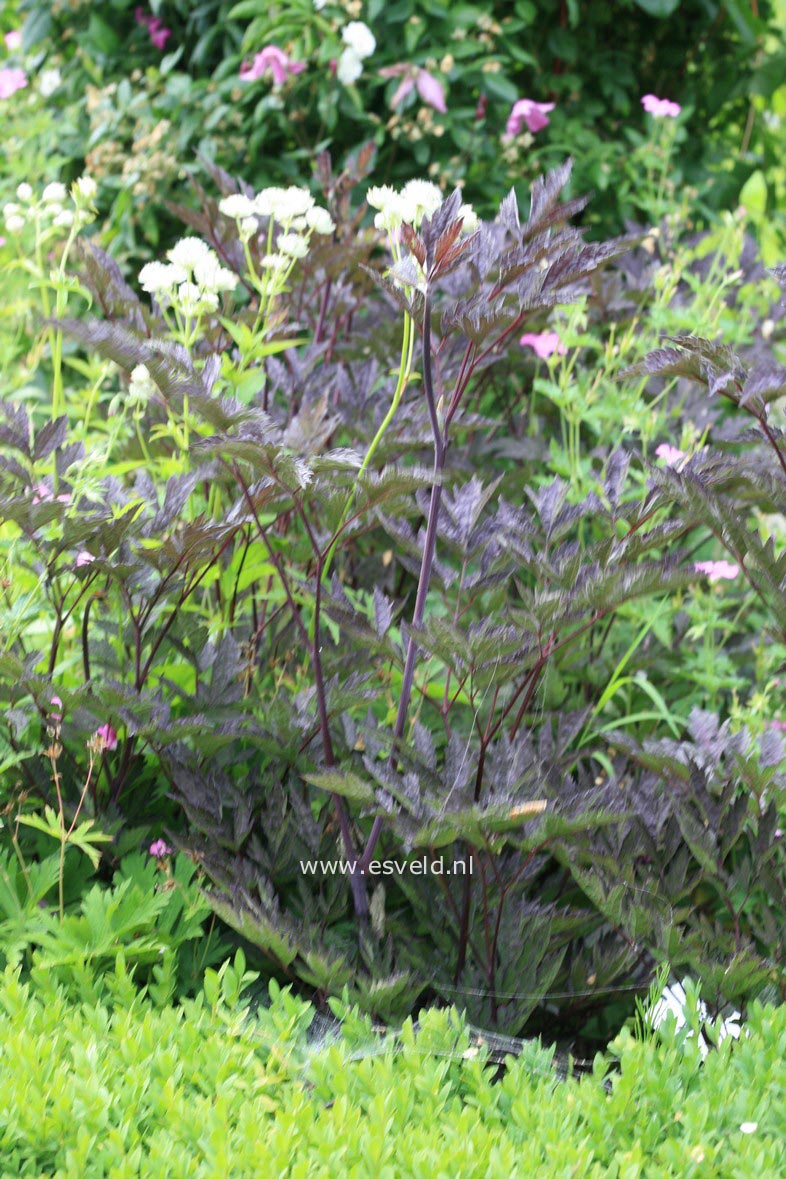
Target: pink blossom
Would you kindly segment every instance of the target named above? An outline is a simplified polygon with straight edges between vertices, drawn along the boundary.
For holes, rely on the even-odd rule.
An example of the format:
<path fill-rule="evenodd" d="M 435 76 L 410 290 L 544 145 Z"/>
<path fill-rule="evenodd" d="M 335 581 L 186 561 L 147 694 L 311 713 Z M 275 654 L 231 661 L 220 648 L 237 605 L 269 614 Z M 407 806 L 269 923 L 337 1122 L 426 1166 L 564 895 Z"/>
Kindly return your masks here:
<path fill-rule="evenodd" d="M 152 842 L 149 848 L 149 855 L 157 859 L 160 859 L 172 853 L 173 849 L 162 839 L 155 840 L 157 841 Z"/>
<path fill-rule="evenodd" d="M 678 117 L 681 111 L 681 106 L 677 103 L 667 99 L 662 99 L 652 94 L 647 94 L 642 97 L 640 101 L 645 111 L 656 118 L 674 118 Z"/>
<path fill-rule="evenodd" d="M 28 489 L 32 491 L 32 504 L 37 505 L 46 502 L 70 503 L 71 495 L 67 493 L 62 493 L 56 496 L 45 482 L 38 482 L 32 489 Z"/>
<path fill-rule="evenodd" d="M 103 749 L 110 750 L 116 750 L 118 743 L 118 734 L 111 724 L 107 723 L 99 728 L 95 733 L 95 737 L 100 743 Z"/>
<path fill-rule="evenodd" d="M 264 48 L 256 54 L 250 66 L 244 63 L 240 71 L 240 79 L 245 82 L 255 81 L 263 77 L 269 70 L 272 74 L 274 85 L 280 85 L 286 81 L 288 75 L 295 75 L 306 69 L 306 63 L 293 61 L 283 50 L 273 45 Z"/>
<path fill-rule="evenodd" d="M 23 69 L 17 67 L 6 67 L 0 70 L 0 99 L 6 99 L 19 90 L 26 87 L 28 83 L 27 77 Z"/>
<path fill-rule="evenodd" d="M 657 447 L 655 452 L 657 457 L 661 458 L 669 466 L 674 466 L 685 458 L 685 452 L 667 443 L 662 443 Z"/>
<path fill-rule="evenodd" d="M 447 109 L 442 84 L 427 70 L 408 63 L 400 63 L 379 70 L 380 76 L 387 78 L 401 77 L 402 80 L 390 100 L 390 106 L 394 108 L 400 105 L 415 87 L 422 101 L 441 113 L 446 113 Z"/>
<path fill-rule="evenodd" d="M 164 27 L 159 18 L 155 18 L 148 23 L 148 28 L 151 40 L 154 46 L 160 50 L 164 50 L 167 39 L 171 36 L 171 29 Z"/>
<path fill-rule="evenodd" d="M 63 706 L 63 702 L 59 696 L 53 695 L 50 701 L 52 708 L 50 715 L 53 720 L 57 721 L 61 721 L 63 716 L 62 710 Z"/>
<path fill-rule="evenodd" d="M 160 50 L 164 50 L 167 39 L 172 35 L 171 29 L 164 27 L 161 18 L 145 12 L 143 8 L 139 6 L 135 8 L 134 14 L 136 23 L 147 27 L 152 42 L 155 47 Z"/>
<path fill-rule="evenodd" d="M 92 563 L 95 559 L 91 553 L 85 550 L 82 550 L 77 554 L 75 562 L 76 567 L 78 568 L 86 566 Z"/>
<path fill-rule="evenodd" d="M 555 352 L 559 355 L 566 355 L 567 347 L 560 340 L 558 333 L 549 331 L 538 334 L 526 333 L 519 340 L 520 346 L 530 346 L 539 358 L 545 359 Z"/>
<path fill-rule="evenodd" d="M 773 720 L 771 723 L 771 727 L 779 731 L 786 731 L 786 721 L 777 720 Z"/>
<path fill-rule="evenodd" d="M 527 98 L 518 100 L 513 106 L 506 127 L 506 138 L 511 139 L 521 133 L 523 123 L 525 124 L 530 132 L 534 134 L 546 127 L 550 123 L 547 114 L 555 108 L 555 103 L 539 103 Z"/>
<path fill-rule="evenodd" d="M 22 44 L 22 34 L 20 30 L 11 30 L 4 35 L 4 42 L 6 47 L 9 52 L 13 52 L 21 48 Z"/>
<path fill-rule="evenodd" d="M 710 582 L 714 583 L 720 580 L 734 580 L 738 575 L 740 570 L 738 565 L 724 560 L 708 561 L 695 563 L 694 568 L 696 572 L 706 574 Z"/>

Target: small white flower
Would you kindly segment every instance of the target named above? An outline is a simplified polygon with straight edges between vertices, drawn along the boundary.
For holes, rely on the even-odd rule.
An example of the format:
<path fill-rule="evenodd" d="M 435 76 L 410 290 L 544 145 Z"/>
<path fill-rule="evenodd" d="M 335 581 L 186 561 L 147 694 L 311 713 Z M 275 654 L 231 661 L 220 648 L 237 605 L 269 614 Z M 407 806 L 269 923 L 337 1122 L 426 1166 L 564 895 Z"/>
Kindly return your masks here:
<path fill-rule="evenodd" d="M 335 224 L 327 210 L 316 206 L 306 212 L 305 220 L 308 227 L 318 234 L 323 235 L 327 235 L 332 234 L 335 229 Z"/>
<path fill-rule="evenodd" d="M 46 204 L 60 204 L 67 199 L 67 191 L 65 185 L 60 182 L 52 182 L 45 187 L 42 196 L 42 201 Z"/>
<path fill-rule="evenodd" d="M 341 54 L 338 60 L 337 67 L 337 76 L 339 81 L 346 86 L 352 85 L 361 75 L 363 71 L 362 60 L 352 49 L 346 48 Z"/>
<path fill-rule="evenodd" d="M 463 218 L 462 233 L 472 233 L 478 227 L 479 219 L 472 206 L 468 204 L 461 204 L 459 211 L 459 216 Z"/>
<path fill-rule="evenodd" d="M 6 217 L 17 215 L 22 212 L 20 205 L 14 202 L 8 202 L 3 207 L 3 215 Z"/>
<path fill-rule="evenodd" d="M 424 216 L 431 216 L 443 201 L 443 195 L 439 187 L 431 182 L 416 179 L 408 182 L 401 191 L 401 198 L 405 206 L 404 220 L 412 224 L 415 228 L 419 228 Z"/>
<path fill-rule="evenodd" d="M 741 1124 L 739 1128 L 743 1134 L 754 1134 L 758 1128 L 758 1123 L 749 1121 Z"/>
<path fill-rule="evenodd" d="M 305 215 L 314 204 L 314 200 L 308 190 L 295 186 L 291 186 L 285 189 L 276 187 L 264 189 L 254 199 L 254 210 L 259 216 L 272 217 L 283 225 L 291 224 L 294 219 Z"/>
<path fill-rule="evenodd" d="M 193 237 L 187 237 L 178 241 L 174 247 L 167 252 L 167 256 L 173 264 L 187 271 L 193 270 L 197 263 L 210 256 L 211 251 L 207 244 L 200 239 Z"/>
<path fill-rule="evenodd" d="M 16 189 L 16 195 L 20 201 L 28 202 L 32 199 L 33 193 L 31 185 L 26 182 L 21 182 Z"/>
<path fill-rule="evenodd" d="M 157 388 L 151 377 L 148 368 L 143 364 L 139 364 L 132 370 L 129 387 L 129 398 L 132 403 L 146 403 L 150 397 L 157 392 Z"/>
<path fill-rule="evenodd" d="M 273 272 L 279 272 L 285 270 L 289 267 L 290 263 L 289 259 L 278 254 L 268 254 L 262 257 L 261 262 L 262 267 Z"/>
<path fill-rule="evenodd" d="M 88 175 L 83 175 L 76 180 L 72 187 L 72 195 L 77 204 L 92 204 L 97 196 L 98 186 L 94 178 Z"/>
<path fill-rule="evenodd" d="M 288 233 L 281 235 L 278 239 L 276 244 L 279 252 L 289 257 L 298 259 L 306 256 L 308 252 L 308 246 L 305 240 L 297 234 Z"/>
<path fill-rule="evenodd" d="M 204 291 L 194 283 L 186 281 L 180 284 L 177 291 L 177 302 L 181 312 L 186 316 L 191 317 L 207 312 L 215 311 L 218 306 L 218 299 L 216 293 Z"/>
<path fill-rule="evenodd" d="M 144 265 L 139 274 L 139 281 L 143 290 L 154 295 L 170 291 L 179 283 L 186 279 L 186 272 L 180 267 L 155 261 Z"/>
<path fill-rule="evenodd" d="M 54 217 L 54 225 L 61 228 L 69 228 L 73 225 L 74 219 L 74 214 L 69 210 L 62 210 Z"/>
<path fill-rule="evenodd" d="M 62 78 L 59 69 L 55 68 L 51 68 L 42 71 L 38 78 L 37 87 L 41 95 L 46 98 L 50 96 L 57 90 L 61 83 Z"/>
<path fill-rule="evenodd" d="M 370 56 L 374 53 L 376 46 L 376 40 L 367 25 L 359 21 L 351 21 L 342 29 L 342 39 L 347 47 L 361 60 Z"/>
<path fill-rule="evenodd" d="M 232 194 L 223 198 L 219 203 L 219 210 L 226 216 L 238 220 L 249 218 L 254 216 L 255 212 L 254 202 L 246 196 L 241 194 Z"/>
<path fill-rule="evenodd" d="M 9 233 L 19 233 L 25 227 L 25 219 L 19 215 L 13 214 L 5 217 L 5 227 Z"/>
<path fill-rule="evenodd" d="M 237 286 L 238 278 L 232 271 L 220 265 L 216 256 L 211 253 L 197 261 L 194 267 L 194 279 L 201 289 L 214 293 L 222 291 L 231 291 Z"/>
<path fill-rule="evenodd" d="M 258 227 L 256 216 L 245 218 L 239 221 L 239 233 L 242 242 L 248 242 L 256 234 Z"/>
<path fill-rule="evenodd" d="M 327 5 L 327 0 L 313 0 L 313 6 L 316 11 L 321 11 Z"/>

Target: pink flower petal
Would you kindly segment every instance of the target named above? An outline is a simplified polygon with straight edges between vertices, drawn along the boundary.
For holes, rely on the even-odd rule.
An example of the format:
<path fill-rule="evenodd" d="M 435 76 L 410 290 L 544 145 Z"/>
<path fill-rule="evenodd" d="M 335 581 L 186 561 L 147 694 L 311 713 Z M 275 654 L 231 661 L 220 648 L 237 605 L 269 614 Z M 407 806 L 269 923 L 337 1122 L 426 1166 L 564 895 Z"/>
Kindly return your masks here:
<path fill-rule="evenodd" d="M 440 113 L 446 113 L 447 111 L 443 88 L 440 82 L 424 68 L 418 71 L 416 83 L 418 92 L 422 100 Z"/>
<path fill-rule="evenodd" d="M 647 94 L 642 97 L 640 101 L 645 111 L 654 117 L 659 118 L 665 117 L 672 118 L 678 117 L 681 112 L 681 106 L 677 103 L 667 99 L 662 99 L 652 94 Z"/>
<path fill-rule="evenodd" d="M 118 736 L 111 724 L 107 723 L 99 728 L 96 732 L 95 737 L 100 740 L 103 748 L 107 750 L 113 750 L 117 748 L 118 740 Z"/>
<path fill-rule="evenodd" d="M 399 85 L 390 100 L 391 109 L 397 107 L 409 94 L 415 86 L 415 79 L 410 75 L 403 77 Z"/>
<path fill-rule="evenodd" d="M 525 333 L 519 340 L 520 345 L 531 347 L 539 358 L 545 359 L 555 352 L 559 355 L 565 355 L 567 351 L 566 345 L 561 342 L 557 332 L 544 332 L 539 334 Z"/>
<path fill-rule="evenodd" d="M 21 48 L 22 44 L 22 34 L 20 30 L 11 30 L 4 35 L 4 42 L 6 47 L 9 52 L 13 52 Z"/>
<path fill-rule="evenodd" d="M 18 67 L 6 67 L 0 70 L 0 99 L 7 99 L 17 91 L 28 86 L 28 80 L 24 70 Z"/>
<path fill-rule="evenodd" d="M 675 465 L 685 457 L 685 452 L 667 443 L 663 443 L 658 446 L 655 452 L 658 457 L 664 460 L 667 465 L 671 466 Z"/>
<path fill-rule="evenodd" d="M 694 564 L 695 571 L 706 575 L 711 583 L 715 583 L 721 580 L 733 580 L 739 575 L 740 569 L 738 565 L 724 560 L 712 561 L 698 562 Z"/>

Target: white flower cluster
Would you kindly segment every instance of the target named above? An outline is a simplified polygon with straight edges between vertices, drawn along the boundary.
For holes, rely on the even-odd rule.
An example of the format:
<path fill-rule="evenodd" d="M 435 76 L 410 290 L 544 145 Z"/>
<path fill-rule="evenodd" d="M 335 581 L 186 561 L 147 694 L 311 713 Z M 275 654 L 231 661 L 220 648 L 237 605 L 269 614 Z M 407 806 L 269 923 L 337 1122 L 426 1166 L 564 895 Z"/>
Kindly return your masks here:
<path fill-rule="evenodd" d="M 201 239 L 190 237 L 181 240 L 167 253 L 168 263 L 154 261 L 145 265 L 140 272 L 139 281 L 143 290 L 155 296 L 160 303 L 166 302 L 174 306 L 180 314 L 190 319 L 217 310 L 219 293 L 234 290 L 239 280 L 234 273 L 221 265 L 215 252 Z"/>
<path fill-rule="evenodd" d="M 97 185 L 94 179 L 88 176 L 82 176 L 71 186 L 70 201 L 74 207 L 68 207 L 70 194 L 62 182 L 52 182 L 45 187 L 40 198 L 36 197 L 30 184 L 25 182 L 19 184 L 16 191 L 17 201 L 8 203 L 2 208 L 6 231 L 13 234 L 21 233 L 28 223 L 34 223 L 45 230 L 51 228 L 66 230 L 82 227 L 94 219 Z"/>
<path fill-rule="evenodd" d="M 263 190 L 253 198 L 240 194 L 234 194 L 224 198 L 219 203 L 220 211 L 237 222 L 241 240 L 246 244 L 259 230 L 258 219 L 263 218 L 268 221 L 268 240 L 276 252 L 265 254 L 260 262 L 271 280 L 275 278 L 274 286 L 277 291 L 283 289 L 282 284 L 297 259 L 306 257 L 312 234 L 329 235 L 334 231 L 335 225 L 326 209 L 315 205 L 314 199 L 307 189 L 291 186 L 287 188 L 271 187 Z M 273 236 L 273 225 L 278 227 L 278 237 Z M 265 291 L 270 294 L 272 288 L 266 282 Z"/>
<path fill-rule="evenodd" d="M 375 38 L 367 25 L 359 21 L 350 21 L 342 30 L 342 39 L 345 46 L 339 58 L 337 66 L 337 77 L 343 85 L 351 85 L 361 76 L 363 68 L 363 61 L 374 53 L 376 46 Z"/>
<path fill-rule="evenodd" d="M 401 191 L 397 193 L 391 186 L 377 186 L 369 189 L 366 198 L 368 204 L 379 211 L 375 217 L 375 227 L 394 235 L 404 223 L 418 230 L 425 216 L 431 216 L 443 201 L 444 197 L 438 186 L 430 182 L 416 179 L 408 182 Z M 462 232 L 472 232 L 477 226 L 479 219 L 470 205 L 462 204 L 457 214 L 463 218 Z"/>
<path fill-rule="evenodd" d="M 128 400 L 131 405 L 144 406 L 152 396 L 156 394 L 158 390 L 145 364 L 137 364 L 131 372 L 128 394 Z"/>

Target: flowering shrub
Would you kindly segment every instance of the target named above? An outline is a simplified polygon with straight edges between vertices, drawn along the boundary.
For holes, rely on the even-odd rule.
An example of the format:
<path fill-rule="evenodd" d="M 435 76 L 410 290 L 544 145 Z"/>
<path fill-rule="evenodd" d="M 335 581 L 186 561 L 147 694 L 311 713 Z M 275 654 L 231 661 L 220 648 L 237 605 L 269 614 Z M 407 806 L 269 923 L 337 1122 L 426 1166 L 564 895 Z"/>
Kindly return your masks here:
<path fill-rule="evenodd" d="M 647 6 L 628 0 L 614 7 L 556 7 L 547 3 L 433 6 L 414 0 L 391 6 L 299 3 L 265 9 L 253 0 L 170 1 L 155 14 L 130 0 L 117 0 L 111 22 L 94 8 L 19 0 L 27 42 L 15 69 L 23 69 L 27 53 L 47 52 L 47 73 L 60 72 L 61 152 L 79 162 L 68 165 L 68 176 L 86 168 L 106 184 L 115 232 L 121 231 L 126 248 L 139 249 L 141 231 L 149 248 L 175 226 L 150 215 L 148 196 L 173 192 L 195 150 L 260 187 L 291 182 L 303 161 L 328 146 L 341 167 L 360 141 L 375 143 L 380 178 L 399 187 L 416 172 L 465 189 L 466 199 L 489 215 L 512 183 L 530 180 L 568 154 L 577 157 L 576 190 L 593 189 L 602 196 L 585 215 L 605 232 L 619 232 L 626 218 L 641 215 L 640 185 L 650 171 L 648 146 L 659 122 L 671 122 L 679 107 L 694 133 L 682 136 L 674 180 L 692 218 L 705 217 L 707 208 L 732 207 L 752 174 L 759 189 L 780 155 L 774 92 L 782 75 L 775 38 L 767 37 L 773 6 L 763 2 L 754 13 L 722 6 L 716 18 L 692 14 L 685 5 Z M 647 105 L 661 113 L 655 119 L 641 111 L 642 91 Z M 732 161 L 728 169 L 718 163 L 725 152 Z M 704 46 L 697 65 L 693 47 Z"/>

